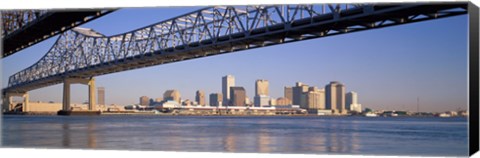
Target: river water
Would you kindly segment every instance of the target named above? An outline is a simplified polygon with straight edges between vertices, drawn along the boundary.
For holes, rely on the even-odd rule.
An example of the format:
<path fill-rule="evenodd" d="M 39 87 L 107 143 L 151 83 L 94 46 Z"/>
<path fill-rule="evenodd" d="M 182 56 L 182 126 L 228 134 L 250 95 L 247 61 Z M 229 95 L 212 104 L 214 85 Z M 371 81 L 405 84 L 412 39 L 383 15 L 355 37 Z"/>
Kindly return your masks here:
<path fill-rule="evenodd" d="M 201 116 L 26 116 L 4 115 L 2 125 L 2 146 L 11 147 L 48 148 L 138 150 L 175 151 L 223 152 L 256 153 L 292 153 L 315 154 L 384 155 L 446 156 L 467 156 L 468 150 L 468 137 L 467 128 L 468 124 L 466 118 L 449 118 L 379 117 L 375 118 L 359 117 L 253 117 Z"/>

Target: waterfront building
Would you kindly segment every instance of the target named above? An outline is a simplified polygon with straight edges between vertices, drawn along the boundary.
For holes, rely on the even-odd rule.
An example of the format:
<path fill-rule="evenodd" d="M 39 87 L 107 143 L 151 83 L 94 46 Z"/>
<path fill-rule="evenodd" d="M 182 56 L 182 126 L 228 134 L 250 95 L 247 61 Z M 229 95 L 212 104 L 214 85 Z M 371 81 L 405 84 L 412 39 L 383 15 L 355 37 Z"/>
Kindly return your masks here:
<path fill-rule="evenodd" d="M 326 108 L 335 111 L 335 113 L 346 113 L 345 104 L 345 86 L 339 82 L 337 81 L 332 81 L 325 87 L 326 103 Z"/>
<path fill-rule="evenodd" d="M 328 109 L 324 109 L 326 110 L 317 110 L 317 115 L 332 115 L 332 110 Z"/>
<path fill-rule="evenodd" d="M 192 102 L 188 99 L 185 99 L 187 100 L 182 101 L 182 105 L 185 106 L 192 106 Z"/>
<path fill-rule="evenodd" d="M 291 100 L 288 100 L 290 99 L 283 97 L 281 97 L 276 100 L 277 105 L 290 105 L 291 104 Z"/>
<path fill-rule="evenodd" d="M 351 106 L 352 104 L 356 104 L 357 102 L 357 93 L 352 91 L 351 91 L 347 93 L 346 92 L 345 108 L 351 110 Z"/>
<path fill-rule="evenodd" d="M 293 91 L 292 87 L 284 87 L 284 98 L 289 99 L 286 101 L 290 101 L 286 104 L 284 105 L 292 104 L 293 96 Z"/>
<path fill-rule="evenodd" d="M 245 98 L 245 105 L 247 106 L 251 106 L 252 104 L 250 99 L 247 95 Z"/>
<path fill-rule="evenodd" d="M 358 94 L 356 92 L 352 91 L 351 91 L 346 94 L 345 108 L 351 111 L 355 111 L 360 113 L 362 111 L 361 108 L 361 104 L 358 103 Z"/>
<path fill-rule="evenodd" d="M 196 91 L 196 96 L 195 100 L 197 103 L 197 105 L 204 106 L 205 106 L 205 95 L 203 91 L 199 90 Z"/>
<path fill-rule="evenodd" d="M 244 88 L 242 87 L 230 87 L 230 92 L 231 106 L 245 106 L 246 104 L 246 93 Z"/>
<path fill-rule="evenodd" d="M 98 97 L 97 100 L 98 105 L 106 105 L 105 102 L 105 88 L 103 87 L 98 87 L 97 90 Z"/>
<path fill-rule="evenodd" d="M 180 108 L 181 106 L 178 102 L 171 100 L 167 101 L 166 101 L 162 104 L 162 108 Z"/>
<path fill-rule="evenodd" d="M 181 103 L 181 100 L 179 91 L 175 90 L 168 90 L 164 92 L 164 101 L 167 101 L 172 100 L 178 102 L 176 103 Z"/>
<path fill-rule="evenodd" d="M 265 95 L 258 95 L 254 97 L 254 105 L 255 107 L 259 107 L 268 106 L 269 105 L 270 97 Z"/>
<path fill-rule="evenodd" d="M 150 98 L 149 101 L 149 105 L 154 105 L 155 104 L 155 100 L 152 98 Z"/>
<path fill-rule="evenodd" d="M 316 87 L 310 87 L 308 92 L 306 93 L 307 99 L 307 109 L 312 110 L 321 110 L 325 109 L 325 93 L 324 89 L 319 89 Z"/>
<path fill-rule="evenodd" d="M 269 91 L 268 87 L 269 89 L 269 84 L 268 80 L 258 79 L 260 80 L 256 80 L 255 89 L 255 96 L 258 96 L 263 95 L 268 96 Z"/>
<path fill-rule="evenodd" d="M 362 105 L 357 103 L 358 104 L 352 104 L 350 108 L 351 111 L 354 111 L 360 113 L 362 112 Z"/>
<path fill-rule="evenodd" d="M 295 105 L 300 105 L 300 108 L 305 108 L 305 110 L 307 106 L 306 95 L 305 93 L 308 92 L 308 85 L 306 85 L 300 82 L 297 82 L 295 87 L 292 87 L 293 97 L 292 104 Z"/>
<path fill-rule="evenodd" d="M 259 79 L 260 80 L 256 80 L 255 87 L 254 105 L 255 107 L 259 107 L 267 105 L 269 105 L 269 100 L 270 98 L 268 96 L 268 89 L 269 83 L 267 80 Z"/>
<path fill-rule="evenodd" d="M 270 106 L 274 106 L 277 105 L 277 100 L 274 98 L 270 98 L 269 104 Z"/>
<path fill-rule="evenodd" d="M 159 103 L 163 101 L 163 98 L 156 98 L 155 101 L 157 103 Z"/>
<path fill-rule="evenodd" d="M 225 105 L 229 105 L 230 103 L 230 99 L 231 95 L 230 92 L 231 92 L 230 88 L 234 86 L 235 86 L 235 80 L 234 76 L 230 75 L 228 75 L 223 77 L 222 78 L 222 85 L 223 103 Z"/>
<path fill-rule="evenodd" d="M 140 100 L 139 103 L 141 105 L 145 106 L 149 105 L 149 97 L 145 96 L 141 96 L 139 100 Z"/>
<path fill-rule="evenodd" d="M 210 98 L 209 101 L 210 106 L 222 106 L 222 101 L 223 97 L 221 93 L 211 93 L 209 97 Z"/>

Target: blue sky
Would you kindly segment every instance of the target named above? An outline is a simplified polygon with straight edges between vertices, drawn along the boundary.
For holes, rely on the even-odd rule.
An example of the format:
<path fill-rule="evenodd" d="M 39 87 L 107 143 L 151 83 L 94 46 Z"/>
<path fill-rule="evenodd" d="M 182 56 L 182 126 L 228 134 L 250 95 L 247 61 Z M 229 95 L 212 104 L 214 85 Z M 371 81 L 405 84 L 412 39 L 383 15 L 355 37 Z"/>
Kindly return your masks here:
<path fill-rule="evenodd" d="M 416 98 L 420 96 L 421 111 L 437 111 L 454 110 L 458 108 L 467 109 L 467 15 L 447 18 L 353 33 L 279 45 L 162 65 L 105 75 L 96 77 L 96 85 L 106 87 L 106 104 L 137 104 L 140 96 L 161 97 L 166 89 L 178 89 L 183 99 L 193 100 L 196 90 L 201 89 L 208 94 L 221 91 L 221 77 L 228 74 L 235 76 L 237 85 L 245 87 L 248 97 L 252 98 L 254 93 L 254 84 L 256 79 L 265 79 L 270 81 L 270 96 L 277 98 L 283 96 L 283 86 L 293 86 L 297 81 L 322 88 L 331 81 L 339 81 L 345 84 L 347 91 L 354 91 L 358 93 L 360 103 L 366 108 L 416 111 Z M 196 10 L 202 7 L 164 7 L 160 8 L 140 8 L 122 9 L 83 25 L 81 27 L 91 28 L 108 36 L 122 33 Z M 58 37 L 53 37 L 2 60 L 2 85 L 7 86 L 9 76 L 35 63 L 48 51 Z M 61 102 L 62 94 L 62 83 L 30 92 L 30 101 L 52 101 Z M 88 99 L 87 92 L 89 87 L 82 85 L 72 85 L 72 103 L 79 103 Z"/>

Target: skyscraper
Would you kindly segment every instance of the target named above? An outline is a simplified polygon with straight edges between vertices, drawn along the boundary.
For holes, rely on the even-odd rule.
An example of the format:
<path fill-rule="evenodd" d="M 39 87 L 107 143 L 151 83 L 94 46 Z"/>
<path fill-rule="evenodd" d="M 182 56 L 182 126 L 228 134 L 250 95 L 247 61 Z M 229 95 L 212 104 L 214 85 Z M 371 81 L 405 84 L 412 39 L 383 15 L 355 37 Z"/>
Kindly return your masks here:
<path fill-rule="evenodd" d="M 306 85 L 300 82 L 297 82 L 295 87 L 292 88 L 293 96 L 292 104 L 296 105 L 300 105 L 301 108 L 307 108 L 306 94 L 304 93 L 308 92 L 308 85 Z"/>
<path fill-rule="evenodd" d="M 254 106 L 258 107 L 266 105 L 269 105 L 269 103 L 268 103 L 270 98 L 268 96 L 269 91 L 268 90 L 269 84 L 268 80 L 258 79 L 260 80 L 256 80 L 255 85 L 255 95 L 253 101 L 254 99 Z"/>
<path fill-rule="evenodd" d="M 246 93 L 244 88 L 242 87 L 230 87 L 230 93 L 231 105 L 234 106 L 245 106 L 246 104 Z"/>
<path fill-rule="evenodd" d="M 199 104 L 197 105 L 205 106 L 205 95 L 203 91 L 199 90 L 196 91 L 196 96 L 195 101 Z"/>
<path fill-rule="evenodd" d="M 358 96 L 356 92 L 352 91 L 351 91 L 346 94 L 345 109 L 346 108 L 347 110 L 359 112 L 363 111 L 361 109 L 361 104 L 358 103 Z"/>
<path fill-rule="evenodd" d="M 284 87 L 284 98 L 289 99 L 285 101 L 288 101 L 288 103 L 284 105 L 292 104 L 293 96 L 293 92 L 292 87 Z"/>
<path fill-rule="evenodd" d="M 255 89 L 255 95 L 258 96 L 263 95 L 268 96 L 269 91 L 268 87 L 269 89 L 269 84 L 268 80 L 258 79 L 260 80 L 256 80 Z"/>
<path fill-rule="evenodd" d="M 230 87 L 236 86 L 235 85 L 235 80 L 234 76 L 230 75 L 228 75 L 223 77 L 222 78 L 222 86 L 223 100 L 223 104 L 225 105 L 229 105 L 230 103 L 230 98 L 231 96 L 230 91 Z"/>
<path fill-rule="evenodd" d="M 180 98 L 180 94 L 179 91 L 175 90 L 167 90 L 166 92 L 165 90 L 164 96 L 165 97 L 163 97 L 165 101 L 172 100 L 180 104 L 181 104 Z"/>
<path fill-rule="evenodd" d="M 223 97 L 221 93 L 211 93 L 209 97 L 209 102 L 210 106 L 222 106 L 222 101 Z"/>
<path fill-rule="evenodd" d="M 306 93 L 307 99 L 307 108 L 310 110 L 320 110 L 325 109 L 325 93 L 324 89 L 319 89 L 316 87 L 310 87 L 308 92 Z"/>
<path fill-rule="evenodd" d="M 332 81 L 325 87 L 326 103 L 326 108 L 334 110 L 337 113 L 344 113 L 346 112 L 345 105 L 345 86 L 342 84 L 336 81 Z"/>
<path fill-rule="evenodd" d="M 346 94 L 345 108 L 350 110 L 350 108 L 352 104 L 356 104 L 357 102 L 357 96 L 356 92 L 351 91 L 347 93 Z"/>
<path fill-rule="evenodd" d="M 103 87 L 98 87 L 97 90 L 98 97 L 97 101 L 98 105 L 105 105 L 105 88 Z"/>
<path fill-rule="evenodd" d="M 145 106 L 149 105 L 150 101 L 149 103 L 149 97 L 145 96 L 144 96 L 140 97 L 139 101 L 140 99 L 139 103 L 140 105 L 144 105 Z"/>

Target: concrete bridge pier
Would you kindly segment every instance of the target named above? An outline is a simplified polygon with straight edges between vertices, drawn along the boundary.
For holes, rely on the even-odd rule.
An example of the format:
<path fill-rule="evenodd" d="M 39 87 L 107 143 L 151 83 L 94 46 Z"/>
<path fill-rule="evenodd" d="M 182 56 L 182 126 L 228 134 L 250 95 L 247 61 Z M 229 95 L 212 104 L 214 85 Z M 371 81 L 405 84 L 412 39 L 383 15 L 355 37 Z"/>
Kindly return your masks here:
<path fill-rule="evenodd" d="M 13 104 L 12 99 L 15 96 L 21 97 L 23 98 L 22 105 L 22 112 L 28 112 L 29 110 L 29 94 L 26 92 L 6 92 L 2 97 L 2 110 L 3 112 L 7 112 L 12 110 L 15 108 L 15 104 Z"/>
<path fill-rule="evenodd" d="M 70 104 L 70 85 L 73 84 L 77 83 L 87 85 L 89 86 L 89 101 L 88 110 L 90 111 L 94 111 L 96 110 L 95 93 L 95 79 L 93 78 L 88 79 L 78 78 L 65 78 L 63 82 L 64 83 L 63 94 L 63 103 L 62 110 L 65 111 L 71 111 Z"/>

